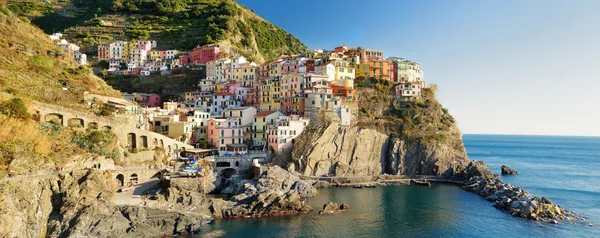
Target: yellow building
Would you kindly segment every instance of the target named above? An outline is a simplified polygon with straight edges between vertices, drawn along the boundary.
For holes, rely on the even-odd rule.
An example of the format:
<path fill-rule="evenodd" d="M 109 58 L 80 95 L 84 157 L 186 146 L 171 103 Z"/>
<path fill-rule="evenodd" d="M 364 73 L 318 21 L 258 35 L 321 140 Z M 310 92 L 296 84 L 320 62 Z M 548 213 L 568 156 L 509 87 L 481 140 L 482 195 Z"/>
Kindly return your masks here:
<path fill-rule="evenodd" d="M 355 71 L 356 69 L 355 76 L 357 77 L 361 77 L 368 78 L 370 73 L 370 68 L 369 64 L 357 64 L 356 67 Z"/>
<path fill-rule="evenodd" d="M 235 69 L 234 75 L 233 79 L 237 82 L 243 87 L 250 87 L 254 84 L 254 80 L 257 78 L 258 74 L 258 67 L 250 64 L 246 64 L 239 67 Z"/>
<path fill-rule="evenodd" d="M 268 77 L 270 78 L 263 79 L 261 83 L 261 111 L 268 110 L 281 110 L 281 85 L 280 80 L 272 77 Z"/>
<path fill-rule="evenodd" d="M 151 51 L 150 52 L 149 58 L 152 60 L 155 60 L 160 58 L 160 51 L 153 50 Z"/>

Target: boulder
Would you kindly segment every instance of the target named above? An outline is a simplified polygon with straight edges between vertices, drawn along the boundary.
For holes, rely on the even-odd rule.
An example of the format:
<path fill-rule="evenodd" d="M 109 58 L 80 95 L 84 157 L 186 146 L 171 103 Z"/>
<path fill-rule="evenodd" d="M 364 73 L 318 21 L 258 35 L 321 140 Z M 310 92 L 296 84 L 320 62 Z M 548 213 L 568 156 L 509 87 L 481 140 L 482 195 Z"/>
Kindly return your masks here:
<path fill-rule="evenodd" d="M 319 213 L 320 214 L 331 214 L 336 213 L 340 211 L 340 207 L 337 203 L 331 202 L 325 203 L 322 209 Z"/>
<path fill-rule="evenodd" d="M 501 168 L 501 174 L 504 175 L 514 175 L 519 173 L 515 170 L 504 165 L 502 165 Z"/>

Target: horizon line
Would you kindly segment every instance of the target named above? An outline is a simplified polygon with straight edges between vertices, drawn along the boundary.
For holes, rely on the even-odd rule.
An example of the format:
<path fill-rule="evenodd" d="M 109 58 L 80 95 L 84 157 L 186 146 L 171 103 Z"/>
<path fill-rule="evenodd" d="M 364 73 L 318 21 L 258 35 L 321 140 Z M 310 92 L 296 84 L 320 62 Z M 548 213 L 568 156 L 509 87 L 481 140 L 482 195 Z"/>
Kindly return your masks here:
<path fill-rule="evenodd" d="M 567 135 L 547 134 L 512 134 L 494 133 L 463 133 L 463 135 L 487 135 L 506 136 L 541 136 L 560 137 L 595 137 L 600 138 L 600 135 Z"/>

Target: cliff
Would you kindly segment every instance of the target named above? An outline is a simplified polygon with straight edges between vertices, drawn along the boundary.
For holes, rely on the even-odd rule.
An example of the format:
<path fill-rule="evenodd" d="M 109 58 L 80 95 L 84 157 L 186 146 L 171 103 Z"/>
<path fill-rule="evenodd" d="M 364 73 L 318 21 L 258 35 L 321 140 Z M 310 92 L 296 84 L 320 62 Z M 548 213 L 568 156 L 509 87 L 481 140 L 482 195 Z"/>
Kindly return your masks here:
<path fill-rule="evenodd" d="M 462 135 L 451 115 L 441 105 L 435 98 L 435 86 L 425 89 L 421 100 L 414 102 L 397 102 L 391 93 L 392 85 L 388 82 L 373 80 L 358 89 L 357 102 L 345 103 L 353 112 L 353 123 L 349 126 L 343 126 L 336 122 L 326 119 L 307 128 L 297 140 L 290 157 L 276 160 L 282 166 L 309 176 L 321 176 L 325 174 L 332 176 L 370 176 L 384 173 L 398 175 L 429 175 L 451 177 L 456 173 L 464 172 L 470 162 L 462 142 Z"/>

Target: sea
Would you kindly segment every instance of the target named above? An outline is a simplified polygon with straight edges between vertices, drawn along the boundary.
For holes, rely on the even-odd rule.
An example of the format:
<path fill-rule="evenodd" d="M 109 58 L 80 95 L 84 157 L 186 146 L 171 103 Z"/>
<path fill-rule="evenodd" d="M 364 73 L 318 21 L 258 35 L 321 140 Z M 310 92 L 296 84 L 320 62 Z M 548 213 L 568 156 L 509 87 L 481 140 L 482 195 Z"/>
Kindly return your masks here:
<path fill-rule="evenodd" d="M 197 237 L 343 237 L 347 238 L 362 237 L 600 237 L 600 227 L 588 225 L 600 223 L 600 137 L 529 136 L 503 135 L 464 135 L 463 139 L 470 159 L 485 161 L 493 172 L 500 174 L 501 165 L 506 165 L 518 171 L 519 175 L 501 176 L 504 181 L 521 187 L 533 195 L 549 197 L 554 203 L 587 218 L 584 222 L 572 224 L 567 222 L 555 225 L 517 218 L 494 208 L 492 203 L 476 195 L 466 192 L 455 186 L 447 185 L 436 185 L 432 187 L 405 186 L 356 189 L 352 188 L 331 188 L 318 190 L 321 194 L 306 201 L 318 210 L 328 201 L 350 204 L 350 210 L 342 213 L 330 215 L 319 215 L 315 212 L 296 216 L 218 220 L 206 226 Z"/>

